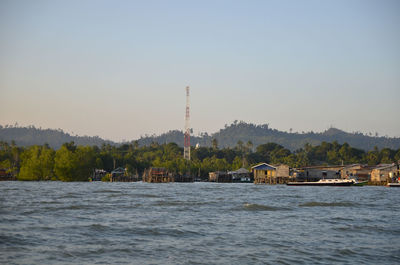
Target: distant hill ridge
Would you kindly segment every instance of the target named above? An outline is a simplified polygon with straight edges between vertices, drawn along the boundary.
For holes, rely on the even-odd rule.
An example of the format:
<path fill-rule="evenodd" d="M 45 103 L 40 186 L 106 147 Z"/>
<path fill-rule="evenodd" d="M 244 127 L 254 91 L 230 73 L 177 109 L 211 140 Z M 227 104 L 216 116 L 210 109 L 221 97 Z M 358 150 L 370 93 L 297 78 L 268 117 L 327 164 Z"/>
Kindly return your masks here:
<path fill-rule="evenodd" d="M 198 142 L 201 146 L 211 146 L 212 139 L 216 139 L 219 147 L 235 147 L 240 140 L 245 144 L 250 140 L 254 148 L 259 145 L 271 142 L 277 143 L 293 151 L 302 148 L 307 143 L 313 145 L 317 145 L 324 141 L 329 142 L 336 141 L 341 144 L 347 142 L 350 146 L 368 151 L 373 149 L 376 145 L 379 149 L 386 148 L 396 149 L 400 148 L 400 138 L 381 137 L 377 137 L 365 135 L 359 132 L 355 133 L 349 133 L 335 128 L 331 128 L 321 133 L 308 132 L 306 133 L 291 133 L 269 128 L 268 124 L 259 125 L 243 122 L 235 122 L 230 125 L 225 125 L 225 128 L 221 129 L 216 133 L 209 135 L 206 133 L 191 137 L 191 144 L 195 146 Z M 139 139 L 139 145 L 147 145 L 153 142 L 164 143 L 175 142 L 183 146 L 183 132 L 175 130 L 156 136 L 150 136 Z"/>
<path fill-rule="evenodd" d="M 235 147 L 240 140 L 245 144 L 250 140 L 254 148 L 261 144 L 272 142 L 277 143 L 293 151 L 303 147 L 307 143 L 313 145 L 317 145 L 324 141 L 329 142 L 336 141 L 341 144 L 347 142 L 350 146 L 368 151 L 373 149 L 376 145 L 379 149 L 386 148 L 396 149 L 400 148 L 400 138 L 370 136 L 360 133 L 349 133 L 335 128 L 331 128 L 323 132 L 319 133 L 310 132 L 304 133 L 291 133 L 269 128 L 268 124 L 260 125 L 236 121 L 229 125 L 225 125 L 225 128 L 221 129 L 217 132 L 212 134 L 204 133 L 191 137 L 191 144 L 195 146 L 198 142 L 201 146 L 211 146 L 213 139 L 216 139 L 219 147 Z M 14 140 L 16 144 L 21 146 L 40 145 L 47 143 L 54 148 L 59 148 L 63 143 L 73 141 L 79 145 L 95 145 L 100 146 L 104 144 L 116 145 L 121 143 L 105 140 L 97 136 L 73 136 L 61 130 L 35 128 L 34 126 L 22 127 L 7 126 L 7 127 L 0 126 L 0 140 L 10 142 Z M 147 145 L 156 142 L 160 144 L 174 142 L 181 146 L 183 145 L 183 132 L 178 130 L 174 130 L 162 134 L 142 137 L 136 141 L 141 145 Z"/>
<path fill-rule="evenodd" d="M 77 145 L 88 145 L 93 146 L 95 145 L 100 146 L 104 143 L 115 144 L 114 142 L 102 139 L 98 136 L 74 136 L 69 134 L 60 129 L 45 129 L 37 128 L 33 126 L 24 127 L 4 126 L 6 127 L 0 126 L 0 141 L 4 141 L 9 142 L 14 141 L 17 145 L 21 146 L 42 145 L 46 143 L 51 147 L 56 149 L 60 148 L 63 143 L 74 141 Z"/>

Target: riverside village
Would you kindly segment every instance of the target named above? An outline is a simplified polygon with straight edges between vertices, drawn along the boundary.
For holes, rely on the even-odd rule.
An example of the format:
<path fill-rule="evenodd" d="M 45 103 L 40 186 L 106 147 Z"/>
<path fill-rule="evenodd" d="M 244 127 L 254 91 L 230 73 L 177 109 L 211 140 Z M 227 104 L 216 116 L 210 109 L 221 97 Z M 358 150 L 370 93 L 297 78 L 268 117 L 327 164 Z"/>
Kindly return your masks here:
<path fill-rule="evenodd" d="M 272 165 L 265 163 L 261 163 L 248 169 L 243 168 L 231 171 L 221 171 L 209 172 L 209 178 L 203 178 L 188 174 L 183 175 L 171 173 L 165 168 L 161 168 L 151 167 L 145 170 L 142 175 L 136 174 L 129 174 L 126 168 L 119 167 L 110 172 L 100 169 L 95 169 L 92 174 L 87 180 L 92 181 L 129 182 L 134 182 L 141 181 L 151 183 L 190 182 L 242 183 L 267 184 L 272 185 L 276 184 L 301 185 L 309 184 L 314 185 L 350 186 L 353 185 L 386 185 L 390 187 L 396 187 L 400 186 L 400 173 L 399 164 L 381 164 L 374 166 L 360 164 L 344 165 L 318 166 L 314 166 L 299 168 L 291 168 L 287 165 L 282 164 L 276 165 Z M 0 181 L 6 181 L 18 180 L 17 178 L 5 168 L 0 168 Z"/>
<path fill-rule="evenodd" d="M 126 169 L 122 168 L 117 168 L 109 173 L 101 169 L 96 169 L 90 179 L 92 181 L 101 181 L 107 175 L 110 182 L 132 182 L 141 181 L 151 183 L 186 182 L 193 182 L 242 183 L 267 184 L 271 185 L 278 184 L 300 184 L 298 185 L 307 184 L 340 186 L 363 185 L 387 185 L 391 187 L 398 187 L 400 172 L 398 164 L 382 164 L 374 166 L 363 165 L 361 164 L 324 166 L 315 166 L 300 168 L 291 168 L 285 164 L 276 165 L 272 165 L 265 163 L 261 163 L 248 169 L 242 168 L 232 171 L 221 171 L 209 172 L 209 177 L 206 179 L 187 174 L 188 175 L 182 175 L 170 173 L 167 169 L 152 167 L 146 170 L 141 176 L 137 175 L 129 175 Z"/>
<path fill-rule="evenodd" d="M 352 147 L 346 143 L 340 144 L 336 141 L 331 143 L 323 142 L 318 146 L 311 146 L 307 142 L 304 148 L 293 153 L 281 145 L 274 143 L 259 144 L 254 152 L 252 141 L 248 141 L 246 146 L 239 140 L 236 147 L 219 149 L 216 138 L 212 139 L 212 147 L 200 147 L 199 142 L 193 147 L 190 143 L 191 136 L 189 102 L 189 87 L 186 87 L 185 129 L 183 135 L 183 150 L 175 143 L 166 143 L 161 145 L 155 142 L 140 147 L 137 141 L 117 147 L 104 144 L 101 148 L 97 146 L 77 146 L 72 142 L 63 144 L 58 150 L 54 150 L 46 144 L 42 146 L 18 147 L 13 140 L 11 144 L 0 140 L 0 180 L 6 181 L 15 180 L 46 180 L 79 181 L 134 182 L 141 181 L 149 183 L 190 182 L 241 183 L 266 184 L 270 185 L 281 184 L 296 186 L 310 185 L 315 186 L 344 186 L 383 185 L 394 187 L 400 187 L 400 151 L 387 148 L 366 151 Z M 230 127 L 238 126 L 257 128 L 253 125 L 235 121 Z M 261 126 L 260 129 L 269 129 Z"/>

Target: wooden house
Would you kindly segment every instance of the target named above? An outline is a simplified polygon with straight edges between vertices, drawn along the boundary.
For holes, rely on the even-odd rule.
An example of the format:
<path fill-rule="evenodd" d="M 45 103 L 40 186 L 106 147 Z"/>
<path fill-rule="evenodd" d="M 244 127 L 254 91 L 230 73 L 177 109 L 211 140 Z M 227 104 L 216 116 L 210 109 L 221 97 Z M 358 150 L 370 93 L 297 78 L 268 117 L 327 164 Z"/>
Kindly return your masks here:
<path fill-rule="evenodd" d="M 135 182 L 140 180 L 138 175 L 129 175 L 126 169 L 119 167 L 111 172 L 110 181 L 111 182 Z"/>
<path fill-rule="evenodd" d="M 223 171 L 216 171 L 214 172 L 209 172 L 209 181 L 212 182 L 227 183 L 231 183 L 232 181 L 232 175 L 229 175 L 227 172 Z"/>
<path fill-rule="evenodd" d="M 8 174 L 6 169 L 0 168 L 0 177 L 6 177 Z"/>
<path fill-rule="evenodd" d="M 0 181 L 12 181 L 17 180 L 16 178 L 12 173 L 8 172 L 8 170 L 7 169 L 1 168 L 0 171 Z"/>
<path fill-rule="evenodd" d="M 190 175 L 175 175 L 174 178 L 174 182 L 194 182 L 194 177 Z"/>
<path fill-rule="evenodd" d="M 163 183 L 174 182 L 174 177 L 164 168 L 160 168 L 152 167 L 147 170 L 145 170 L 145 171 L 142 178 L 143 180 L 143 182 L 154 183 Z"/>
<path fill-rule="evenodd" d="M 359 181 L 369 181 L 371 176 L 371 171 L 377 166 L 371 166 L 359 164 L 353 164 L 351 165 L 344 166 L 344 167 L 341 171 L 341 176 L 343 179 L 348 178 L 355 178 Z"/>
<path fill-rule="evenodd" d="M 91 178 L 89 179 L 92 181 L 101 181 L 104 176 L 106 176 L 107 173 L 108 172 L 102 169 L 95 169 L 93 173 Z"/>
<path fill-rule="evenodd" d="M 399 176 L 399 165 L 393 164 L 385 164 L 383 165 L 379 165 L 371 171 L 371 182 L 374 184 L 380 185 L 385 184 L 392 181 L 392 179 L 400 177 Z"/>
<path fill-rule="evenodd" d="M 321 179 L 340 179 L 341 177 L 341 173 L 344 166 L 312 166 L 310 167 L 305 167 L 300 169 L 303 173 L 300 178 L 296 179 L 299 181 L 317 181 Z"/>
<path fill-rule="evenodd" d="M 252 182 L 254 181 L 250 173 L 247 169 L 243 168 L 240 168 L 240 169 L 233 171 L 229 171 L 228 174 L 232 176 L 232 182 L 239 183 L 245 183 Z"/>
<path fill-rule="evenodd" d="M 117 168 L 112 171 L 111 170 L 110 182 L 118 182 L 118 179 L 122 177 L 126 174 L 126 169 L 122 168 L 123 167 L 119 167 Z"/>
<path fill-rule="evenodd" d="M 257 184 L 283 184 L 289 182 L 290 178 L 290 171 L 289 166 L 283 164 L 274 166 L 275 165 L 270 165 L 266 163 L 261 163 L 251 168 L 252 171 L 254 176 L 254 183 Z"/>

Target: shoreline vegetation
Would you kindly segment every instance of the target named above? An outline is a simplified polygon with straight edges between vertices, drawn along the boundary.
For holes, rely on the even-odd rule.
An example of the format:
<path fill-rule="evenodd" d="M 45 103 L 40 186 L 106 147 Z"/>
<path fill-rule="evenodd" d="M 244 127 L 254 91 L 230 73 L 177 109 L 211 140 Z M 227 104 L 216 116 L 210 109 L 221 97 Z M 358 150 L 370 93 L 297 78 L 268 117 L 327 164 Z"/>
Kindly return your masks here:
<path fill-rule="evenodd" d="M 211 147 L 191 147 L 191 161 L 183 160 L 183 149 L 175 143 L 159 144 L 155 142 L 145 146 L 139 146 L 137 141 L 119 146 L 104 144 L 100 147 L 96 146 L 87 146 L 77 145 L 73 142 L 64 143 L 57 151 L 46 144 L 26 147 L 17 146 L 14 142 L 8 143 L 0 140 L 0 168 L 16 180 L 27 181 L 45 181 L 49 180 L 69 182 L 74 181 L 89 181 L 95 169 L 100 169 L 110 172 L 114 169 L 120 167 L 125 168 L 129 175 L 142 175 L 145 170 L 151 167 L 161 167 L 174 174 L 185 175 L 189 172 L 200 179 L 207 179 L 209 172 L 235 170 L 243 167 L 248 169 L 258 163 L 285 164 L 292 168 L 297 168 L 320 165 L 346 165 L 358 163 L 372 165 L 395 163 L 400 161 L 400 148 L 396 150 L 388 148 L 379 149 L 375 147 L 372 151 L 366 151 L 352 147 L 348 143 L 340 144 L 335 141 L 330 143 L 326 142 L 313 146 L 309 144 L 293 152 L 279 144 L 273 143 L 267 143 L 254 147 L 251 141 L 243 142 L 239 140 L 234 148 L 219 148 L 217 140 L 213 138 Z"/>

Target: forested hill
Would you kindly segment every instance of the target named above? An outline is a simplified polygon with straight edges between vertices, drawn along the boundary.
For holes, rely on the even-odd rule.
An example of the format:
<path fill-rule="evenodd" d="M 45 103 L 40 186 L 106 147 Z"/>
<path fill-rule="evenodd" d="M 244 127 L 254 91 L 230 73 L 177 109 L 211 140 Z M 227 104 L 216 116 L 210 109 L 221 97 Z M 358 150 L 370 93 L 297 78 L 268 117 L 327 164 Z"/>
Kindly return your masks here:
<path fill-rule="evenodd" d="M 58 130 L 52 129 L 44 129 L 36 128 L 33 126 L 26 127 L 22 127 L 6 126 L 7 127 L 0 126 L 0 141 L 4 141 L 10 143 L 14 141 L 16 145 L 21 146 L 42 145 L 46 143 L 51 147 L 55 149 L 60 148 L 63 143 L 74 141 L 76 145 L 88 145 L 93 146 L 95 145 L 100 146 L 104 143 L 114 144 L 113 142 L 105 140 L 97 136 L 74 136 L 59 129 Z"/>
<path fill-rule="evenodd" d="M 396 138 L 369 136 L 361 133 L 348 133 L 335 128 L 331 128 L 321 133 L 308 132 L 306 133 L 291 133 L 269 128 L 269 125 L 258 125 L 235 121 L 232 125 L 227 125 L 222 129 L 215 133 L 210 135 L 206 133 L 191 137 L 191 143 L 194 147 L 198 142 L 202 146 L 211 146 L 214 138 L 219 147 L 234 147 L 238 145 L 238 142 L 246 146 L 250 140 L 254 149 L 259 145 L 271 142 L 279 144 L 293 151 L 303 147 L 307 143 L 313 145 L 317 145 L 324 141 L 329 142 L 336 141 L 341 144 L 347 142 L 350 146 L 368 151 L 373 149 L 376 145 L 379 149 L 385 148 L 400 149 L 400 138 Z M 0 126 L 0 141 L 5 141 L 11 143 L 12 140 L 19 146 L 42 145 L 46 143 L 53 148 L 57 149 L 64 143 L 73 141 L 78 145 L 95 145 L 100 146 L 104 143 L 113 145 L 118 144 L 111 141 L 105 140 L 97 136 L 92 137 L 88 136 L 74 136 L 62 131 L 61 129 L 56 130 L 50 129 L 39 129 L 32 126 L 26 127 Z M 154 142 L 162 144 L 174 142 L 183 147 L 183 131 L 174 130 L 157 136 L 157 135 L 142 137 L 138 140 L 139 145 L 149 145 Z"/>
<path fill-rule="evenodd" d="M 317 145 L 324 141 L 329 142 L 336 141 L 341 144 L 347 142 L 350 146 L 368 151 L 373 149 L 376 145 L 379 149 L 386 148 L 396 149 L 400 148 L 400 138 L 378 137 L 369 136 L 361 133 L 348 133 L 338 129 L 331 128 L 321 133 L 308 132 L 306 133 L 291 133 L 269 128 L 268 125 L 256 125 L 243 122 L 235 122 L 230 125 L 211 135 L 205 133 L 195 137 L 191 137 L 191 144 L 195 146 L 198 142 L 202 146 L 212 146 L 212 139 L 216 139 L 219 147 L 235 147 L 240 140 L 245 146 L 250 140 L 253 147 L 270 142 L 277 143 L 293 151 L 303 147 L 307 143 L 313 145 Z M 150 136 L 139 139 L 139 145 L 147 145 L 152 142 L 165 143 L 174 142 L 183 145 L 183 133 L 180 131 L 171 131 L 158 136 Z"/>

